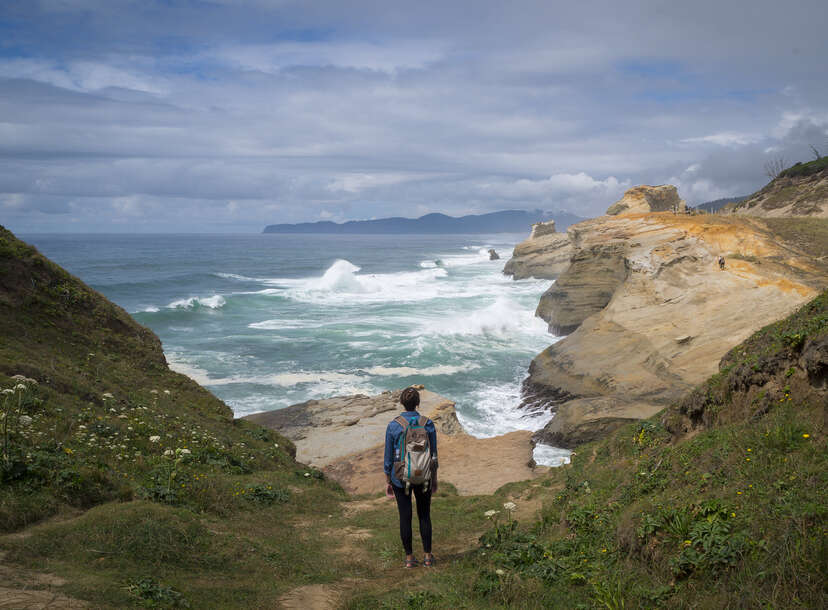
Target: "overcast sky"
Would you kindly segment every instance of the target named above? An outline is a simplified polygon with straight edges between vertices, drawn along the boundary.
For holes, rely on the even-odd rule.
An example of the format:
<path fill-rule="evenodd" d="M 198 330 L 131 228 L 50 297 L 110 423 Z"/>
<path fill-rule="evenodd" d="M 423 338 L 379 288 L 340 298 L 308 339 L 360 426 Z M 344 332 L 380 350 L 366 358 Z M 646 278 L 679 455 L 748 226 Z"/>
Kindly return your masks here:
<path fill-rule="evenodd" d="M 787 163 L 814 158 L 809 146 L 828 154 L 828 4 L 825 0 L 649 2 L 465 1 L 323 0 L 3 0 L 0 4 L 0 223 L 17 232 L 259 232 L 266 223 L 421 215 L 435 210 L 455 215 L 509 209 L 564 209 L 583 216 L 599 215 L 631 185 L 673 183 L 689 204 L 749 193 L 765 184 L 764 162 L 783 156 Z"/>

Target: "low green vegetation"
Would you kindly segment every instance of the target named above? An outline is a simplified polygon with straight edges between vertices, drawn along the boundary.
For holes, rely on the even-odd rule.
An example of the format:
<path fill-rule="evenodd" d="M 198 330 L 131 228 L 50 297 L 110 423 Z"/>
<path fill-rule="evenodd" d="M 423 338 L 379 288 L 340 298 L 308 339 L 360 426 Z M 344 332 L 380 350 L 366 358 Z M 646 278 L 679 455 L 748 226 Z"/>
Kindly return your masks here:
<path fill-rule="evenodd" d="M 454 607 L 591 608 L 680 607 L 823 608 L 828 600 L 825 584 L 828 460 L 825 432 L 825 395 L 814 375 L 825 376 L 825 359 L 807 355 L 828 343 L 828 293 L 824 293 L 793 316 L 760 331 L 724 358 L 722 371 L 680 404 L 652 419 L 627 426 L 605 440 L 580 447 L 569 466 L 553 471 L 544 479 L 511 488 L 516 503 L 543 502 L 536 519 L 516 524 L 510 511 L 501 507 L 474 551 L 411 587 L 362 594 L 351 601 L 350 608 L 435 608 Z M 470 507 L 482 522 L 487 518 L 482 506 Z"/>
<path fill-rule="evenodd" d="M 339 509 L 346 494 L 315 471 L 293 461 L 294 445 L 280 435 L 232 417 L 229 408 L 190 379 L 168 370 L 158 338 L 100 295 L 0 227 L 0 462 L 0 533 L 26 532 L 0 538 L 4 562 L 18 567 L 20 588 L 31 588 L 25 570 L 47 570 L 67 579 L 62 591 L 101 607 L 212 607 L 273 605 L 279 594 L 299 584 L 330 581 L 352 572 L 348 566 L 325 553 L 324 536 L 313 528 Z M 297 536 L 298 523 L 310 525 Z"/>
<path fill-rule="evenodd" d="M 828 156 L 822 156 L 812 161 L 803 163 L 799 162 L 780 173 L 780 177 L 797 177 L 814 175 L 828 168 Z"/>

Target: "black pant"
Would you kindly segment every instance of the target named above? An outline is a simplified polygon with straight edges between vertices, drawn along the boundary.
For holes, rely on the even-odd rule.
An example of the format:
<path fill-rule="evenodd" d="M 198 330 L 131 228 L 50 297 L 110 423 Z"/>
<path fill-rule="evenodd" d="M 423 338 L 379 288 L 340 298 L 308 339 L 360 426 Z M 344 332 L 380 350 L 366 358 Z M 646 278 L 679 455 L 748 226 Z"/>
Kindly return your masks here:
<path fill-rule="evenodd" d="M 431 553 L 432 529 L 430 516 L 431 488 L 429 484 L 427 491 L 423 490 L 422 485 L 410 486 L 416 498 L 416 503 L 419 526 L 424 553 Z M 407 494 L 405 489 L 392 485 L 398 508 L 400 520 L 400 534 L 406 555 L 412 554 L 412 507 L 411 490 Z"/>

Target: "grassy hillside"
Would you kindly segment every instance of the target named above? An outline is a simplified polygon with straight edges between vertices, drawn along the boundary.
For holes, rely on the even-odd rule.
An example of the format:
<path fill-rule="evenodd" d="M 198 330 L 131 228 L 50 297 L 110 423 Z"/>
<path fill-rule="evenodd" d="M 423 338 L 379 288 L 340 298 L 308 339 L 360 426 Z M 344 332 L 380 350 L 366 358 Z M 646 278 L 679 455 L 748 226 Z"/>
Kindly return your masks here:
<path fill-rule="evenodd" d="M 225 607 L 229 604 L 266 604 L 295 583 L 331 580 L 337 565 L 325 556 L 318 542 L 295 536 L 295 523 L 334 511 L 345 494 L 294 460 L 291 442 L 254 424 L 234 420 L 228 407 L 193 381 L 168 369 L 158 340 L 152 332 L 133 321 L 128 314 L 0 227 L 0 491 L 0 533 L 20 532 L 0 538 L 5 563 L 20 566 L 17 584 L 28 589 L 34 585 L 24 569 L 48 569 L 69 581 L 62 590 L 104 608 L 150 603 L 190 603 L 195 607 Z M 14 574 L 4 574 L 4 587 L 16 580 Z"/>
<path fill-rule="evenodd" d="M 497 511 L 477 549 L 421 582 L 416 589 L 405 587 L 354 597 L 349 608 L 399 607 L 400 600 L 408 600 L 409 607 L 633 608 L 638 607 L 721 608 L 825 608 L 828 600 L 824 575 L 828 572 L 827 484 L 828 464 L 825 430 L 828 366 L 828 291 L 789 318 L 761 330 L 722 359 L 721 371 L 679 403 L 653 419 L 622 428 L 608 439 L 580 447 L 571 465 L 554 471 L 542 481 L 511 486 L 508 492 L 517 506 L 501 507 L 495 500 L 483 505 Z M 517 524 L 513 512 L 530 503 L 542 505 L 534 518 Z M 480 520 L 484 521 L 483 507 L 474 507 Z"/>

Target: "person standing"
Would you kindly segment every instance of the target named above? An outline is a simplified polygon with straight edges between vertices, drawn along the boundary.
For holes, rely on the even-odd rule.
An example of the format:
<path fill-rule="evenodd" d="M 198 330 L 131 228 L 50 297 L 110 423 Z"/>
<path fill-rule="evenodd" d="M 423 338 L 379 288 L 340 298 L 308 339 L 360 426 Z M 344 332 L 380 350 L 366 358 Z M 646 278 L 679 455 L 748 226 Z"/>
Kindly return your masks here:
<path fill-rule="evenodd" d="M 386 495 L 395 497 L 399 515 L 400 535 L 405 553 L 405 568 L 414 568 L 417 564 L 412 547 L 412 491 L 415 498 L 420 532 L 424 553 L 423 566 L 428 567 L 434 566 L 434 557 L 432 553 L 432 528 L 430 512 L 432 494 L 437 491 L 437 449 L 436 428 L 431 420 L 420 415 L 417 411 L 420 401 L 419 391 L 412 387 L 408 387 L 401 393 L 400 402 L 406 410 L 390 422 L 386 428 L 384 459 L 384 471 L 386 478 Z M 413 484 L 403 481 L 405 477 L 401 466 L 404 459 L 406 431 L 416 427 L 424 428 L 430 453 L 430 477 L 422 484 Z"/>

